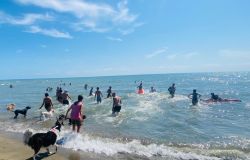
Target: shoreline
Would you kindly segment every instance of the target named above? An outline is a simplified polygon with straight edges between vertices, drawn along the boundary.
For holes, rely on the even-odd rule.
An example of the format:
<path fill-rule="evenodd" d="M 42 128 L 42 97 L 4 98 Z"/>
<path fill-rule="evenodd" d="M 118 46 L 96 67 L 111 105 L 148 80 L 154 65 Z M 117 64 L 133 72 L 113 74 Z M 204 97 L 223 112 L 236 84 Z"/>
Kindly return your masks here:
<path fill-rule="evenodd" d="M 32 155 L 33 157 L 34 151 L 28 146 L 24 145 L 24 144 L 22 141 L 22 135 L 8 132 L 5 132 L 1 131 L 0 134 L 0 154 L 1 152 L 0 160 L 33 160 Z M 41 159 L 52 160 L 77 160 L 79 159 L 75 158 L 69 154 L 63 153 L 65 152 L 64 149 L 60 148 L 59 148 L 57 153 L 55 154 L 48 155 L 46 152 L 47 151 L 43 148 L 42 147 L 38 155 L 41 157 L 37 157 L 37 160 L 43 160 Z M 73 153 L 73 152 L 74 151 L 70 152 Z M 68 150 L 67 153 L 69 152 Z"/>
<path fill-rule="evenodd" d="M 0 160 L 33 160 L 32 156 L 33 156 L 34 152 L 31 148 L 23 143 L 23 134 L 19 133 L 0 130 Z M 117 158 L 112 156 L 111 157 L 101 154 L 100 155 L 95 153 L 89 152 L 82 152 L 76 151 L 69 149 L 63 148 L 59 146 L 58 145 L 58 149 L 57 153 L 49 155 L 46 153 L 46 149 L 45 148 L 41 148 L 38 155 L 41 157 L 36 157 L 36 160 L 99 160 L 103 158 L 103 159 L 108 160 L 113 160 Z M 49 148 L 52 150 L 53 152 L 53 148 Z"/>

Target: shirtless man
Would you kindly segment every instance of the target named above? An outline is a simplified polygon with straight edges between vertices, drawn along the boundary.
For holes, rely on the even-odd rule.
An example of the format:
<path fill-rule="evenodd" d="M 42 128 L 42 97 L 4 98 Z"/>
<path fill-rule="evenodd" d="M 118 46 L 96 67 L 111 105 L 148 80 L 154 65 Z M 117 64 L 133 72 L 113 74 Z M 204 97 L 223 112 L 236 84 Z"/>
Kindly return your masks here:
<path fill-rule="evenodd" d="M 54 114 L 51 113 L 55 110 L 53 110 L 53 106 L 52 99 L 50 98 L 48 93 L 45 93 L 45 99 L 44 97 L 43 102 L 40 108 L 38 109 L 41 109 L 44 105 L 47 112 L 41 112 L 40 121 L 42 118 L 42 116 L 46 117 L 50 117 Z"/>
<path fill-rule="evenodd" d="M 38 109 L 41 109 L 44 105 L 45 107 L 45 108 L 49 113 L 53 108 L 53 106 L 52 99 L 50 98 L 48 93 L 45 93 L 45 99 L 44 97 L 43 102 L 40 108 Z"/>
<path fill-rule="evenodd" d="M 68 93 L 69 92 L 65 90 L 63 94 L 62 92 L 62 100 L 63 104 L 65 104 L 69 105 L 69 103 L 68 99 L 72 100 L 71 99 L 71 98 Z"/>
<path fill-rule="evenodd" d="M 101 103 L 102 99 L 101 97 L 103 97 L 102 93 L 99 89 L 99 87 L 95 88 L 97 89 L 95 93 L 95 97 L 97 101 L 97 103 Z"/>
<path fill-rule="evenodd" d="M 115 115 L 119 113 L 121 109 L 121 105 L 122 101 L 121 103 L 121 98 L 117 96 L 116 97 L 116 93 L 112 93 L 113 100 L 112 115 Z"/>

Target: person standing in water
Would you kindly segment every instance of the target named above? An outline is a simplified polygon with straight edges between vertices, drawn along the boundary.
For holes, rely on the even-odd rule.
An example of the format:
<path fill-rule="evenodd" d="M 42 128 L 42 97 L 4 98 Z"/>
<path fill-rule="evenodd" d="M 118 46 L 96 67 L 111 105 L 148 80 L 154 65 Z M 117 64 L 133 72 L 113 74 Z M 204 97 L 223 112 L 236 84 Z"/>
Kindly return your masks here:
<path fill-rule="evenodd" d="M 115 95 L 117 94 L 116 93 L 112 93 L 113 100 L 112 115 L 116 115 L 120 112 L 121 108 L 121 106 L 122 102 L 120 97 Z"/>
<path fill-rule="evenodd" d="M 93 87 L 91 87 L 89 94 L 89 96 L 93 96 Z"/>
<path fill-rule="evenodd" d="M 72 125 L 72 130 L 75 131 L 75 127 L 77 126 L 77 133 L 81 132 L 80 131 L 80 129 L 82 125 L 83 119 L 85 119 L 85 115 L 83 113 L 84 110 L 83 109 L 84 106 L 83 101 L 83 96 L 79 95 L 78 97 L 78 101 L 74 102 L 74 104 L 72 104 L 68 110 L 67 109 L 66 116 L 65 116 L 66 118 L 68 114 L 71 109 L 71 113 L 70 117 Z"/>
<path fill-rule="evenodd" d="M 86 83 L 84 86 L 85 91 L 86 90 L 88 89 L 88 85 Z"/>
<path fill-rule="evenodd" d="M 112 93 L 112 89 L 111 88 L 113 87 L 109 86 L 109 89 L 107 91 L 107 98 L 109 98 L 113 95 L 111 95 Z"/>
<path fill-rule="evenodd" d="M 70 96 L 69 95 L 67 90 L 66 89 L 62 95 L 62 103 L 65 104 L 69 105 L 69 100 L 68 99 L 72 100 Z"/>
<path fill-rule="evenodd" d="M 200 94 L 196 92 L 196 88 L 195 90 L 194 88 L 193 93 L 192 93 L 187 96 L 191 99 L 192 99 L 192 103 L 193 105 L 197 105 L 198 103 L 198 99 L 202 96 Z"/>
<path fill-rule="evenodd" d="M 156 89 L 152 86 L 151 85 L 150 93 L 152 93 L 156 92 Z"/>
<path fill-rule="evenodd" d="M 143 88 L 142 83 L 142 80 L 137 88 L 140 90 L 144 89 Z"/>
<path fill-rule="evenodd" d="M 45 108 L 47 111 L 48 112 L 52 111 L 53 107 L 53 105 L 51 97 L 50 98 L 48 93 L 45 93 L 45 99 L 44 97 L 43 102 L 40 108 L 38 109 L 41 109 L 44 105 L 45 107 Z"/>
<path fill-rule="evenodd" d="M 97 101 L 97 105 L 99 103 L 101 103 L 102 99 L 101 97 L 103 97 L 102 93 L 99 89 L 99 87 L 95 88 L 97 89 L 95 93 L 95 97 Z"/>
<path fill-rule="evenodd" d="M 171 85 L 168 89 L 169 93 L 171 96 L 171 98 L 174 98 L 175 93 L 176 89 L 175 87 L 175 83 L 173 83 L 172 86 Z"/>

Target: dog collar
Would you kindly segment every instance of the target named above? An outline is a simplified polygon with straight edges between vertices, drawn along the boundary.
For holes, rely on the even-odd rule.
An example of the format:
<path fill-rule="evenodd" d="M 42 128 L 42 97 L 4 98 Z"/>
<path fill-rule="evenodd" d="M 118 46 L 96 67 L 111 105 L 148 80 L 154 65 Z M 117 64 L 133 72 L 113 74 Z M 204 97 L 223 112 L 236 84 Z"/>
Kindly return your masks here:
<path fill-rule="evenodd" d="M 53 127 L 50 131 L 56 134 L 57 136 L 57 129 L 55 128 L 58 126 Z"/>

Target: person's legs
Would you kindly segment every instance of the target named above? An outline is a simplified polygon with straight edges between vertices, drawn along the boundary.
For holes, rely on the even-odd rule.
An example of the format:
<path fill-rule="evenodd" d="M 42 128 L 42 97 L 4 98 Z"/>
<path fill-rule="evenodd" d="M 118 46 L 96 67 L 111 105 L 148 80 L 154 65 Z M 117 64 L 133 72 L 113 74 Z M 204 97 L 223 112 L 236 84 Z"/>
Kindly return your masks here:
<path fill-rule="evenodd" d="M 80 131 L 81 126 L 79 126 L 81 125 L 77 126 L 77 133 L 81 132 Z"/>
<path fill-rule="evenodd" d="M 77 123 L 77 133 L 81 132 L 80 131 L 81 125 L 81 120 L 78 120 Z"/>
<path fill-rule="evenodd" d="M 73 123 L 72 128 L 73 131 L 75 131 L 75 123 Z"/>

